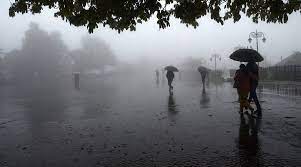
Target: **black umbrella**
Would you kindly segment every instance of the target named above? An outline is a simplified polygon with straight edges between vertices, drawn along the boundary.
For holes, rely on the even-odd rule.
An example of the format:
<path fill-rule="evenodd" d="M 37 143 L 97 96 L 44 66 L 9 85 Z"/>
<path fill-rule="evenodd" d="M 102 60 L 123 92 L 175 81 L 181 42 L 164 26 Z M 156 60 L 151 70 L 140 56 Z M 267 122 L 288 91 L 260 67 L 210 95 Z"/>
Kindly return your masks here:
<path fill-rule="evenodd" d="M 264 60 L 264 59 L 258 52 L 252 49 L 239 49 L 237 50 L 230 55 L 230 59 L 237 61 L 244 62 L 253 62 L 251 61 L 260 62 Z"/>
<path fill-rule="evenodd" d="M 168 71 L 176 72 L 180 71 L 175 67 L 170 65 L 171 66 L 166 66 L 164 69 Z"/>

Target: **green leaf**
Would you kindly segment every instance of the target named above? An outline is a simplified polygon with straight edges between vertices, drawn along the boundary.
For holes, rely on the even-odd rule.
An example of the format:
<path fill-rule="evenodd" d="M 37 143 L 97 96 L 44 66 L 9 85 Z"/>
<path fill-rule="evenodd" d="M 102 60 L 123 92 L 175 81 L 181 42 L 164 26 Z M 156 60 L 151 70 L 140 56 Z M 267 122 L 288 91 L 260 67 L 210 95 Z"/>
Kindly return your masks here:
<path fill-rule="evenodd" d="M 131 25 L 130 27 L 130 31 L 135 31 L 136 29 L 134 25 Z"/>

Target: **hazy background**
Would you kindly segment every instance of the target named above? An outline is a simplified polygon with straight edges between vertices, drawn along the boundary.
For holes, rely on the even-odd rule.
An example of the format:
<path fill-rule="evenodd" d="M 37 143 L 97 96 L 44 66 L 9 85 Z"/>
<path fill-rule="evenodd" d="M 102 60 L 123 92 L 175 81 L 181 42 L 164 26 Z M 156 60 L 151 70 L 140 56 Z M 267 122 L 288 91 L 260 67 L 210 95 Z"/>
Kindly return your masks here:
<path fill-rule="evenodd" d="M 173 63 L 180 61 L 186 57 L 203 58 L 207 61 L 207 65 L 213 67 L 214 63 L 209 60 L 212 54 L 216 53 L 221 55 L 222 61 L 218 63 L 218 68 L 229 68 L 234 67 L 238 64 L 230 60 L 228 57 L 235 47 L 240 46 L 251 46 L 248 42 L 249 33 L 256 30 L 264 32 L 267 39 L 264 45 L 260 39 L 259 52 L 266 58 L 267 64 L 273 64 L 281 60 L 281 55 L 284 59 L 295 51 L 301 51 L 301 47 L 300 43 L 301 35 L 300 31 L 301 27 L 301 17 L 300 13 L 296 13 L 289 16 L 289 20 L 287 24 L 269 24 L 261 22 L 258 24 L 253 23 L 249 18 L 243 17 L 239 22 L 234 24 L 232 21 L 227 21 L 223 26 L 213 21 L 207 16 L 199 20 L 200 25 L 195 29 L 191 27 L 188 28 L 184 25 L 179 23 L 179 20 L 171 19 L 171 27 L 163 30 L 156 24 L 156 20 L 152 19 L 148 22 L 137 26 L 137 30 L 133 32 L 125 31 L 119 34 L 115 31 L 100 26 L 91 36 L 96 36 L 101 38 L 108 43 L 118 59 L 125 62 L 150 61 L 172 62 Z M 20 48 L 24 33 L 29 27 L 29 22 L 35 22 L 39 24 L 41 28 L 49 32 L 58 31 L 62 33 L 62 37 L 69 49 L 74 49 L 79 47 L 81 37 L 87 35 L 86 27 L 75 27 L 60 19 L 53 16 L 53 11 L 47 9 L 40 14 L 35 15 L 27 14 L 22 15 L 20 14 L 13 18 L 8 17 L 8 10 L 10 5 L 10 1 L 0 1 L 0 19 L 1 23 L 0 30 L 0 48 L 7 52 L 15 48 Z M 253 48 L 257 47 L 254 39 L 251 44 Z"/>

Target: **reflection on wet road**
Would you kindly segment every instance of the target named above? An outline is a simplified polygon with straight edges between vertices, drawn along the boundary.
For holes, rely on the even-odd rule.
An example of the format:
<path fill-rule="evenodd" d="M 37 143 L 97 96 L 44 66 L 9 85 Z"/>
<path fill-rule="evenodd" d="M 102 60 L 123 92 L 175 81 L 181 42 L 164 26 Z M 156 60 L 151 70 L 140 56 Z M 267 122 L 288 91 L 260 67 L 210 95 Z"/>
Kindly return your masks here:
<path fill-rule="evenodd" d="M 0 166 L 113 166 L 255 166 L 301 166 L 301 125 L 300 120 L 301 98 L 297 96 L 288 98 L 268 93 L 262 92 L 260 96 L 263 108 L 263 118 L 259 119 L 239 114 L 236 91 L 227 83 L 215 86 L 211 85 L 203 91 L 200 83 L 175 81 L 174 93 L 170 95 L 166 84 L 155 80 L 139 81 L 133 77 L 122 82 L 116 79 L 108 78 L 104 80 L 93 78 L 89 78 L 82 82 L 79 89 L 74 89 L 69 81 L 50 87 L 34 86 L 25 89 L 13 86 L 0 86 Z"/>

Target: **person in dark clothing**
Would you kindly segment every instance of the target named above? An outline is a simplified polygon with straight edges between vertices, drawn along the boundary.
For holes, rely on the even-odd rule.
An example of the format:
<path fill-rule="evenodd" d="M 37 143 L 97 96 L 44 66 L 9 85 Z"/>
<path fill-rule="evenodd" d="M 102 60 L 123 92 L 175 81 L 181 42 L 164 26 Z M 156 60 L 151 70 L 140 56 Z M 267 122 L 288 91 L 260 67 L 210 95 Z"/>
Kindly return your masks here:
<path fill-rule="evenodd" d="M 174 72 L 170 71 L 167 71 L 166 77 L 167 77 L 169 88 L 169 90 L 172 90 L 173 88 L 173 86 L 171 85 L 174 78 Z"/>
<path fill-rule="evenodd" d="M 202 80 L 203 88 L 204 90 L 205 88 L 205 82 L 208 71 L 204 70 L 203 70 L 201 71 L 200 72 Z"/>
<path fill-rule="evenodd" d="M 74 84 L 76 89 L 79 89 L 80 85 L 80 76 L 79 75 L 81 74 L 77 73 L 73 73 L 74 77 Z"/>
<path fill-rule="evenodd" d="M 155 71 L 156 75 L 156 79 L 159 80 L 159 70 L 157 70 Z"/>
<path fill-rule="evenodd" d="M 250 89 L 249 102 L 253 100 L 255 102 L 257 110 L 254 112 L 257 113 L 259 117 L 260 116 L 262 115 L 262 111 L 261 106 L 258 99 L 256 91 L 258 85 L 259 77 L 259 68 L 255 61 L 251 61 L 253 62 L 248 62 L 246 67 L 248 71 L 250 78 Z"/>

